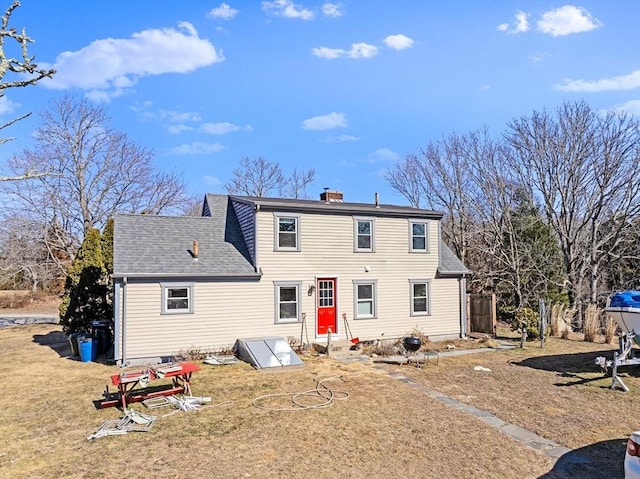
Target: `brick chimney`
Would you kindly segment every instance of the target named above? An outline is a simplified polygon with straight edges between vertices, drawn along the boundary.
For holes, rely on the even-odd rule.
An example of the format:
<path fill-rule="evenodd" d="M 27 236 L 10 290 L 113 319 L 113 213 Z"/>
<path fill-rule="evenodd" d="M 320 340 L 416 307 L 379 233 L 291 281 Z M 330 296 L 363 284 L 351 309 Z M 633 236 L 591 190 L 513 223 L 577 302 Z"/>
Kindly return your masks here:
<path fill-rule="evenodd" d="M 320 194 L 320 200 L 326 203 L 335 202 L 343 202 L 343 193 L 339 191 L 330 190 L 326 187 L 324 192 Z"/>

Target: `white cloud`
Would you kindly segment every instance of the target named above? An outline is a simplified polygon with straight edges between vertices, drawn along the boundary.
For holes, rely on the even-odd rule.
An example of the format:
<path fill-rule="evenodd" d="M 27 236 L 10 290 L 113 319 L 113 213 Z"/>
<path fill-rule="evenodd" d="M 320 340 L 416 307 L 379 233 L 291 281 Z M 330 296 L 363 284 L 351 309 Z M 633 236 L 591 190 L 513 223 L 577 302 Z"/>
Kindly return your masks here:
<path fill-rule="evenodd" d="M 200 131 L 208 134 L 215 135 L 224 135 L 233 132 L 242 130 L 250 132 L 254 129 L 250 125 L 240 126 L 227 122 L 210 122 L 208 123 L 203 123 L 200 127 Z"/>
<path fill-rule="evenodd" d="M 168 132 L 172 134 L 179 134 L 186 131 L 191 131 L 194 129 L 191 126 L 182 124 L 176 124 L 174 125 L 169 125 L 165 127 Z"/>
<path fill-rule="evenodd" d="M 538 53 L 531 55 L 527 58 L 533 63 L 538 63 L 550 57 L 550 55 L 546 53 Z"/>
<path fill-rule="evenodd" d="M 410 48 L 415 44 L 414 40 L 402 34 L 397 34 L 395 35 L 389 35 L 384 39 L 384 43 L 390 48 L 397 50 L 402 50 Z"/>
<path fill-rule="evenodd" d="M 379 148 L 373 152 L 368 155 L 368 162 L 372 163 L 387 162 L 391 162 L 396 161 L 400 158 L 397 153 L 387 148 Z"/>
<path fill-rule="evenodd" d="M 638 100 L 631 100 L 623 104 L 617 105 L 614 109 L 621 112 L 625 112 L 637 116 L 640 120 L 640 99 Z"/>
<path fill-rule="evenodd" d="M 21 106 L 20 104 L 13 102 L 8 98 L 5 96 L 1 96 L 0 99 L 0 115 L 9 114 L 16 110 L 17 108 Z"/>
<path fill-rule="evenodd" d="M 344 15 L 341 5 L 333 3 L 327 3 L 322 4 L 322 11 L 324 15 L 331 18 L 335 18 L 340 17 Z"/>
<path fill-rule="evenodd" d="M 172 134 L 179 134 L 186 131 L 193 131 L 194 127 L 186 123 L 196 123 L 202 120 L 200 114 L 193 112 L 183 112 L 172 110 L 158 109 L 160 110 L 152 110 L 152 102 L 147 101 L 133 105 L 131 108 L 142 120 L 155 121 L 162 123 L 165 129 Z"/>
<path fill-rule="evenodd" d="M 354 43 L 348 53 L 349 58 L 371 58 L 378 54 L 378 49 L 376 46 L 365 43 Z"/>
<path fill-rule="evenodd" d="M 195 122 L 200 122 L 202 119 L 198 113 L 188 111 L 184 112 L 172 110 L 158 109 L 160 110 L 151 110 L 152 102 L 147 101 L 134 105 L 131 109 L 138 114 L 138 116 L 145 120 L 168 122 L 174 123 Z"/>
<path fill-rule="evenodd" d="M 119 88 L 115 88 L 108 91 L 106 90 L 90 90 L 84 95 L 90 100 L 97 103 L 108 103 L 113 99 L 124 95 L 125 91 Z"/>
<path fill-rule="evenodd" d="M 516 19 L 515 26 L 512 33 L 520 33 L 525 32 L 529 30 L 528 17 L 527 13 L 521 11 L 517 11 L 515 15 Z"/>
<path fill-rule="evenodd" d="M 544 33 L 549 34 L 555 37 L 560 36 L 589 31 L 599 27 L 603 24 L 597 19 L 592 17 L 590 13 L 585 9 L 571 5 L 564 6 L 544 13 L 537 24 L 538 30 Z"/>
<path fill-rule="evenodd" d="M 139 112 L 143 112 L 151 108 L 153 104 L 151 100 L 147 100 L 142 102 L 137 102 L 132 106 L 129 108 L 133 111 L 137 113 Z"/>
<path fill-rule="evenodd" d="M 240 127 L 231 123 L 227 122 L 219 122 L 215 123 L 205 123 L 201 125 L 200 130 L 205 133 L 213 135 L 222 135 L 226 134 L 240 130 Z"/>
<path fill-rule="evenodd" d="M 512 26 L 508 23 L 503 23 L 497 26 L 497 30 L 512 35 L 529 31 L 529 25 L 528 20 L 529 14 L 525 12 L 520 11 L 516 11 L 515 16 L 515 20 Z"/>
<path fill-rule="evenodd" d="M 355 136 L 343 134 L 344 135 L 340 135 L 328 137 L 321 141 L 329 143 L 336 142 L 344 142 L 359 141 L 360 139 L 361 138 Z"/>
<path fill-rule="evenodd" d="M 335 59 L 345 55 L 347 51 L 340 49 L 334 49 L 326 47 L 318 47 L 312 49 L 312 53 L 316 56 L 327 59 Z"/>
<path fill-rule="evenodd" d="M 169 154 L 178 156 L 189 155 L 204 154 L 217 153 L 226 148 L 218 142 L 214 143 L 194 142 L 189 144 L 183 144 L 176 147 L 172 148 L 168 151 Z"/>
<path fill-rule="evenodd" d="M 313 19 L 314 15 L 312 11 L 300 5 L 296 4 L 291 0 L 276 0 L 272 1 L 262 1 L 262 8 L 264 12 L 278 17 L 298 19 L 309 20 Z"/>
<path fill-rule="evenodd" d="M 312 53 L 316 56 L 327 59 L 334 59 L 342 57 L 346 57 L 354 59 L 367 58 L 371 58 L 377 55 L 378 49 L 376 46 L 365 43 L 353 43 L 350 50 L 336 49 L 325 47 L 312 48 Z"/>
<path fill-rule="evenodd" d="M 192 112 L 182 112 L 171 110 L 166 110 L 162 109 L 154 112 L 149 112 L 148 118 L 152 118 L 174 122 L 197 122 L 201 121 L 201 117 L 198 113 Z"/>
<path fill-rule="evenodd" d="M 346 114 L 333 112 L 327 115 L 318 116 L 307 119 L 302 122 L 302 128 L 309 130 L 327 130 L 335 128 L 343 128 L 347 127 L 347 123 Z"/>
<path fill-rule="evenodd" d="M 56 68 L 57 74 L 51 79 L 43 80 L 40 85 L 54 89 L 66 89 L 74 87 L 89 91 L 95 97 L 111 98 L 123 94 L 123 87 L 130 87 L 136 84 L 139 78 L 170 73 L 188 73 L 198 69 L 224 60 L 224 56 L 207 40 L 199 38 L 196 29 L 188 22 L 180 22 L 177 29 L 172 28 L 143 30 L 125 39 L 115 39 L 111 38 L 98 40 L 75 52 L 68 51 L 59 54 L 54 65 L 40 63 L 42 68 Z"/>
<path fill-rule="evenodd" d="M 222 183 L 220 179 L 216 177 L 207 175 L 202 177 L 202 183 L 206 185 L 213 186 L 218 186 L 222 185 Z"/>
<path fill-rule="evenodd" d="M 590 92 L 611 91 L 630 90 L 640 88 L 640 70 L 637 70 L 627 75 L 623 75 L 615 77 L 592 81 L 580 80 L 575 80 L 565 79 L 563 83 L 555 86 L 556 90 L 575 92 Z"/>
<path fill-rule="evenodd" d="M 207 17 L 214 18 L 221 18 L 225 20 L 229 20 L 233 19 L 238 12 L 238 10 L 230 7 L 227 3 L 222 3 L 219 7 L 213 8 L 207 15 Z"/>

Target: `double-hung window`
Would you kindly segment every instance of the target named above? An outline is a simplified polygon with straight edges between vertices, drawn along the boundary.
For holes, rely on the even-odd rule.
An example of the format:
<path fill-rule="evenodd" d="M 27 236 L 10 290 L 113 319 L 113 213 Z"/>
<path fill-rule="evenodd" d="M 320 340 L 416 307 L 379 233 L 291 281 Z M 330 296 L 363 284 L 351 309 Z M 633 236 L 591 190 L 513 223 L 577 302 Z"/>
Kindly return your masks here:
<path fill-rule="evenodd" d="M 300 215 L 279 214 L 275 214 L 275 250 L 280 251 L 300 251 Z"/>
<path fill-rule="evenodd" d="M 429 252 L 428 243 L 428 229 L 426 221 L 410 221 L 410 252 L 420 252 L 427 253 Z"/>
<path fill-rule="evenodd" d="M 375 223 L 372 218 L 360 218 L 356 217 L 354 220 L 354 251 L 359 252 L 374 252 L 374 241 Z"/>
<path fill-rule="evenodd" d="M 353 281 L 354 287 L 354 319 L 376 318 L 377 314 L 376 281 L 355 280 Z"/>
<path fill-rule="evenodd" d="M 193 313 L 193 291 L 194 287 L 193 283 L 161 283 L 162 295 L 162 303 L 161 310 L 162 314 L 174 314 Z"/>
<path fill-rule="evenodd" d="M 275 306 L 276 304 L 275 319 L 275 323 L 286 323 L 299 322 L 301 319 L 300 309 L 301 299 L 301 292 L 302 282 L 275 282 Z"/>
<path fill-rule="evenodd" d="M 430 315 L 430 281 L 426 280 L 410 280 L 411 294 L 411 316 Z"/>

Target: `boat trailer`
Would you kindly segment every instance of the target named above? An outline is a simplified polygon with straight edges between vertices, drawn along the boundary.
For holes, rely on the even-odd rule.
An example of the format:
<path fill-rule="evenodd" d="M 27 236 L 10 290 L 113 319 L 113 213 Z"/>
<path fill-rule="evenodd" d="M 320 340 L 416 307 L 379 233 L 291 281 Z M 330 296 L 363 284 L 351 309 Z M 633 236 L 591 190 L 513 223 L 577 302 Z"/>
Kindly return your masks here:
<path fill-rule="evenodd" d="M 634 339 L 636 335 L 634 330 L 619 337 L 619 350 L 614 353 L 613 360 L 608 360 L 602 356 L 595 358 L 595 364 L 601 367 L 606 372 L 611 366 L 612 370 L 612 382 L 611 389 L 618 387 L 624 391 L 629 393 L 629 389 L 624 383 L 617 373 L 618 367 L 623 366 L 627 366 L 640 365 L 640 357 L 636 357 L 637 350 L 633 348 Z"/>

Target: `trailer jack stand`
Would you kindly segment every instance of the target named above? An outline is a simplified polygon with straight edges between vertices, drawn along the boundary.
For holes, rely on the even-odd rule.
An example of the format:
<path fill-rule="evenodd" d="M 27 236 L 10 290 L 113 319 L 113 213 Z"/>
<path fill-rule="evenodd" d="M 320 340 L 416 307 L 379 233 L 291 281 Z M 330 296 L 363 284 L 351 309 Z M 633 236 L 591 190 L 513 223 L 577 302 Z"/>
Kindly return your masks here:
<path fill-rule="evenodd" d="M 629 389 L 618 375 L 618 367 L 623 366 L 627 366 L 640 365 L 640 358 L 635 358 L 635 351 L 633 348 L 633 343 L 636 333 L 632 331 L 631 333 L 626 333 L 619 337 L 619 350 L 614 353 L 613 360 L 608 360 L 604 357 L 601 356 L 596 358 L 595 364 L 598 365 L 606 372 L 610 366 L 612 369 L 612 380 L 611 389 L 621 388 L 624 392 L 629 392 Z"/>

